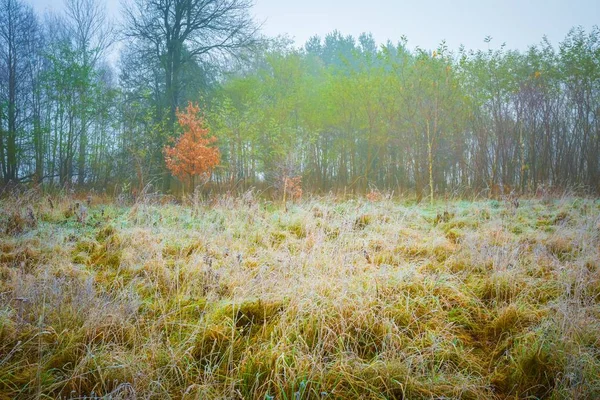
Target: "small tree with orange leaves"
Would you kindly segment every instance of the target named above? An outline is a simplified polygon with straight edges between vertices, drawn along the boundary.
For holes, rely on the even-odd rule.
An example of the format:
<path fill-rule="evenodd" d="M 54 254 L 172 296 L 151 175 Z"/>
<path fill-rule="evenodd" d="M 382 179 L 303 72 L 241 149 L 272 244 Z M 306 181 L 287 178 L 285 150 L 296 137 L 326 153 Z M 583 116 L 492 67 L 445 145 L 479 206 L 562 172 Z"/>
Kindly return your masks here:
<path fill-rule="evenodd" d="M 215 137 L 209 135 L 209 130 L 205 125 L 205 121 L 199 114 L 199 107 L 189 102 L 187 107 L 184 112 L 177 110 L 178 123 L 182 128 L 184 132 L 177 140 L 174 146 L 165 146 L 164 151 L 166 164 L 171 173 L 183 182 L 187 181 L 190 185 L 190 189 L 193 190 L 196 176 L 200 176 L 209 177 L 214 167 L 220 163 L 220 153 L 218 148 L 210 146 L 216 141 Z"/>

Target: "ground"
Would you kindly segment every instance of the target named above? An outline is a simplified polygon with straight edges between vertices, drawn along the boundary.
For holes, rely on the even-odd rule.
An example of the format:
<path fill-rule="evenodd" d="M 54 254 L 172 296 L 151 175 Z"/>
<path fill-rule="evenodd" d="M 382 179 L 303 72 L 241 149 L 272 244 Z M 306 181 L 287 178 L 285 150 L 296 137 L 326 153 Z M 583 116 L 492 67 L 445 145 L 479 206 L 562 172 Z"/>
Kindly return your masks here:
<path fill-rule="evenodd" d="M 240 198 L 222 197 L 207 203 L 164 204 L 145 198 L 132 205 L 95 197 L 48 196 L 29 192 L 0 200 L 0 399 L 57 398 L 217 399 L 222 398 L 267 399 L 347 398 L 412 399 L 600 398 L 600 200 L 570 197 L 512 201 L 492 200 L 439 202 L 430 207 L 405 200 L 312 198 L 288 204 L 287 213 L 281 204 L 256 199 L 251 192 Z"/>

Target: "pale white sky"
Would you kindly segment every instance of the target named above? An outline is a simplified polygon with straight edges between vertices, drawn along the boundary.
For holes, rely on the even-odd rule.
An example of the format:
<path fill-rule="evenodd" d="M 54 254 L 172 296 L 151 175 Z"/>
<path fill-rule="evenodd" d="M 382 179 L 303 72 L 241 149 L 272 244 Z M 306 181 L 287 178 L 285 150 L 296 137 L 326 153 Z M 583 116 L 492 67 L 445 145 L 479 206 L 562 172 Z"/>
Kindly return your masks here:
<path fill-rule="evenodd" d="M 417 46 L 427 49 L 435 48 L 443 38 L 451 49 L 457 49 L 461 43 L 468 49 L 488 48 L 483 39 L 488 35 L 493 36 L 492 47 L 497 47 L 505 41 L 508 48 L 525 49 L 530 45 L 538 43 L 545 34 L 553 44 L 558 44 L 572 27 L 581 25 L 589 32 L 593 25 L 600 25 L 600 0 L 462 0 L 445 1 L 439 0 L 404 1 L 384 0 L 357 1 L 346 0 L 306 0 L 296 1 L 274 0 L 256 0 L 252 11 L 257 21 L 264 22 L 263 33 L 269 36 L 288 34 L 300 46 L 311 36 L 317 34 L 321 37 L 335 29 L 344 34 L 351 34 L 356 37 L 362 32 L 371 32 L 380 44 L 389 39 L 396 43 L 403 34 L 408 38 L 409 48 Z M 62 9 L 63 0 L 28 0 L 39 13 L 47 9 L 58 11 Z M 108 12 L 113 18 L 118 18 L 121 0 L 105 0 Z"/>

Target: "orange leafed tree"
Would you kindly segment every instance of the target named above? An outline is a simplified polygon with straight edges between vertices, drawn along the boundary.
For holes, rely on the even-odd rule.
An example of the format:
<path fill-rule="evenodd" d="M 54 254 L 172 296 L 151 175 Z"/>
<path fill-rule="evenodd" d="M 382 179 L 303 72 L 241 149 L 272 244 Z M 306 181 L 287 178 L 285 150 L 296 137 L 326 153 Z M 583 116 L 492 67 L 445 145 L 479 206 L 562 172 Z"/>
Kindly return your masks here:
<path fill-rule="evenodd" d="M 174 146 L 165 146 L 164 151 L 166 164 L 171 173 L 183 182 L 188 182 L 192 191 L 196 175 L 197 176 L 209 177 L 214 167 L 220 163 L 220 153 L 218 147 L 210 147 L 217 139 L 210 135 L 209 129 L 205 125 L 205 121 L 199 114 L 199 107 L 189 102 L 187 108 L 182 113 L 178 108 L 177 113 L 178 122 L 184 132 L 177 140 Z"/>

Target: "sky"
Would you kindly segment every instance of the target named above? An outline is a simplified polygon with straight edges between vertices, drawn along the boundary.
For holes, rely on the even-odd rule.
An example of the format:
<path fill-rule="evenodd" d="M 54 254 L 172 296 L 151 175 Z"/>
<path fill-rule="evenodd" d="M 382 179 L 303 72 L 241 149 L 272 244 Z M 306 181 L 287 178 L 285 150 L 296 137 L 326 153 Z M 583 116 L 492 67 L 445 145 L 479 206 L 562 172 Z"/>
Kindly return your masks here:
<path fill-rule="evenodd" d="M 446 0 L 404 0 L 371 0 L 367 1 L 339 0 L 254 0 L 255 4 L 251 12 L 257 21 L 262 23 L 262 32 L 268 36 L 286 35 L 294 40 L 301 47 L 310 36 L 318 35 L 322 37 L 336 29 L 345 35 L 350 34 L 356 37 L 363 32 L 371 32 L 378 43 L 398 42 L 403 34 L 408 38 L 408 48 L 434 49 L 444 39 L 450 50 L 456 50 L 462 44 L 468 49 L 498 48 L 504 42 L 509 49 L 526 50 L 530 45 L 539 43 L 545 34 L 555 46 L 564 38 L 573 26 L 582 26 L 589 32 L 594 25 L 600 25 L 600 0 Z M 40 14 L 46 10 L 61 11 L 63 0 L 24 0 L 30 2 Z M 106 0 L 108 14 L 117 20 L 120 10 L 120 0 Z M 486 36 L 493 37 L 490 46 L 483 41 Z"/>

